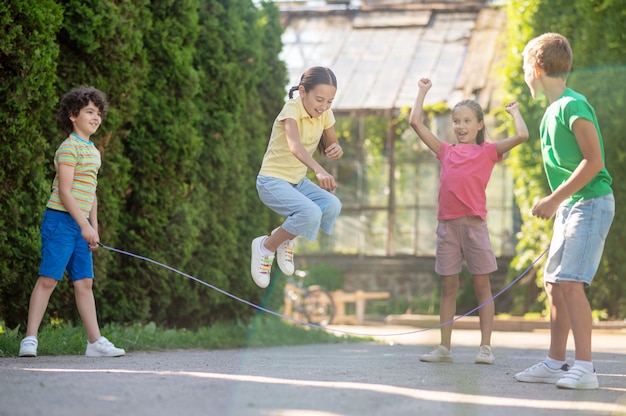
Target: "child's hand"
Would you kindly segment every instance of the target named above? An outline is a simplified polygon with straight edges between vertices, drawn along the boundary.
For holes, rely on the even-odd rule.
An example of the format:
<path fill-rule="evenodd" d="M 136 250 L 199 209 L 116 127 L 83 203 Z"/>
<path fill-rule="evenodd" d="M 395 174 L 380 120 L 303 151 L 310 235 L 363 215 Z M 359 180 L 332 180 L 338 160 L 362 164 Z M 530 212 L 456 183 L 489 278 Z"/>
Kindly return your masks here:
<path fill-rule="evenodd" d="M 559 201 L 555 201 L 550 195 L 543 198 L 536 203 L 532 209 L 531 214 L 536 217 L 547 220 L 551 218 L 555 215 L 560 203 Z"/>
<path fill-rule="evenodd" d="M 96 241 L 93 243 L 89 243 L 89 249 L 90 251 L 94 251 L 98 249 L 99 247 L 99 235 L 97 231 L 96 232 Z"/>
<path fill-rule="evenodd" d="M 338 143 L 334 143 L 329 146 L 328 147 L 325 151 L 326 156 L 330 159 L 333 160 L 339 159 L 343 155 L 343 151 L 341 147 Z"/>
<path fill-rule="evenodd" d="M 513 112 L 518 111 L 519 111 L 519 104 L 517 101 L 513 101 L 505 105 L 505 109 L 509 114 L 513 114 Z"/>
<path fill-rule="evenodd" d="M 83 238 L 88 244 L 91 251 L 93 251 L 98 248 L 99 239 L 99 235 L 97 231 L 88 223 L 81 227 L 81 234 Z"/>
<path fill-rule="evenodd" d="M 432 82 L 427 78 L 423 78 L 419 80 L 418 85 L 419 90 L 426 92 L 432 87 Z"/>
<path fill-rule="evenodd" d="M 333 176 L 324 171 L 325 172 L 322 172 L 316 173 L 316 176 L 319 186 L 323 189 L 333 192 L 336 190 L 337 186 L 335 180 Z"/>

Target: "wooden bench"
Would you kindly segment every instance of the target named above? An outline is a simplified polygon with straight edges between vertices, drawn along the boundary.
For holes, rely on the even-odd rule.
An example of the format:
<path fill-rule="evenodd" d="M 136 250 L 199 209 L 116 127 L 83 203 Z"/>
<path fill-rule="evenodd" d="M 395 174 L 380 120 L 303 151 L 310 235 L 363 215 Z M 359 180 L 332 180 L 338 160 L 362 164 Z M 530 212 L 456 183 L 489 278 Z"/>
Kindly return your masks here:
<path fill-rule="evenodd" d="M 331 293 L 335 307 L 335 314 L 332 323 L 335 324 L 362 324 L 364 321 L 366 301 L 369 300 L 382 299 L 386 299 L 390 297 L 390 292 L 365 292 L 361 290 L 357 290 L 356 292 L 346 292 L 342 290 L 337 290 L 332 292 Z M 355 316 L 346 316 L 346 303 L 355 303 Z"/>

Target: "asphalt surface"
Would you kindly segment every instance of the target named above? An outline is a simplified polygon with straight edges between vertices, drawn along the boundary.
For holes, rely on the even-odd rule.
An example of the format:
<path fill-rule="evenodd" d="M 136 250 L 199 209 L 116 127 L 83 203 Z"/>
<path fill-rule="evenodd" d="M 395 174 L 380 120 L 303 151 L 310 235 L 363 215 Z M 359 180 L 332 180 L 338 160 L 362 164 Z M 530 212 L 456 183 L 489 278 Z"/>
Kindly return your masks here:
<path fill-rule="evenodd" d="M 304 346 L 225 350 L 193 350 L 157 352 L 132 352 L 121 358 L 89 358 L 82 356 L 42 356 L 35 358 L 0 358 L 0 416 L 60 415 L 136 415 L 140 416 L 191 415 L 335 416 L 342 415 L 478 415 L 482 416 L 557 415 L 626 415 L 626 329 L 594 332 L 594 361 L 601 386 L 599 390 L 576 391 L 558 389 L 553 385 L 516 382 L 511 376 L 545 357 L 549 333 L 544 330 L 528 332 L 494 332 L 492 342 L 497 362 L 493 365 L 474 365 L 480 333 L 475 330 L 453 330 L 454 363 L 421 363 L 418 355 L 428 352 L 438 341 L 438 331 L 417 332 L 414 326 L 334 326 L 335 330 L 378 336 L 379 343 L 310 345 Z M 573 344 L 568 351 L 568 360 L 573 358 Z"/>

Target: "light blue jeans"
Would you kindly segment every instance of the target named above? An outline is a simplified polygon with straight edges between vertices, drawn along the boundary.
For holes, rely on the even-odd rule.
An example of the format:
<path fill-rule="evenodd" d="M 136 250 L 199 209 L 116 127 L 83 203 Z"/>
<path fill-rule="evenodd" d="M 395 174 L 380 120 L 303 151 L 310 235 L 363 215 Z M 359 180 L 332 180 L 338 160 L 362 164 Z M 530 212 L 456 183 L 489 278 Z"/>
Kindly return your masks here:
<path fill-rule="evenodd" d="M 558 283 L 563 281 L 580 282 L 590 285 L 598 269 L 602 256 L 604 246 L 615 212 L 615 197 L 611 194 L 605 196 L 579 201 L 569 206 L 561 207 L 557 210 L 549 253 L 545 268 L 544 281 L 551 283 Z"/>
<path fill-rule="evenodd" d="M 340 200 L 333 194 L 321 188 L 307 178 L 294 185 L 282 179 L 259 175 L 256 184 L 259 197 L 264 204 L 278 214 L 286 218 L 281 227 L 290 233 L 304 237 L 315 242 L 320 228 L 329 235 L 342 208 Z"/>

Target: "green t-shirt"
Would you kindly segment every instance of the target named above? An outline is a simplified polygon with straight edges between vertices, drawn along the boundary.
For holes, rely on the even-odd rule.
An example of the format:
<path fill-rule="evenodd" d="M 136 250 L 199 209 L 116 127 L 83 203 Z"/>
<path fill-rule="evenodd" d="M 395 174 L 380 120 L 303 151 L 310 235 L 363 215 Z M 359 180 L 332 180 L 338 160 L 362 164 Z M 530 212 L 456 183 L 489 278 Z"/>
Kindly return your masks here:
<path fill-rule="evenodd" d="M 573 132 L 573 124 L 577 119 L 582 118 L 591 121 L 595 126 L 598 135 L 603 161 L 605 157 L 602 137 L 595 112 L 584 96 L 568 88 L 561 97 L 551 104 L 545 111 L 540 127 L 542 155 L 545 169 L 550 188 L 554 191 L 571 176 L 582 160 L 583 156 Z M 611 187 L 612 179 L 605 166 L 590 182 L 563 202 L 562 205 L 570 205 L 580 200 L 591 199 L 613 193 Z"/>

